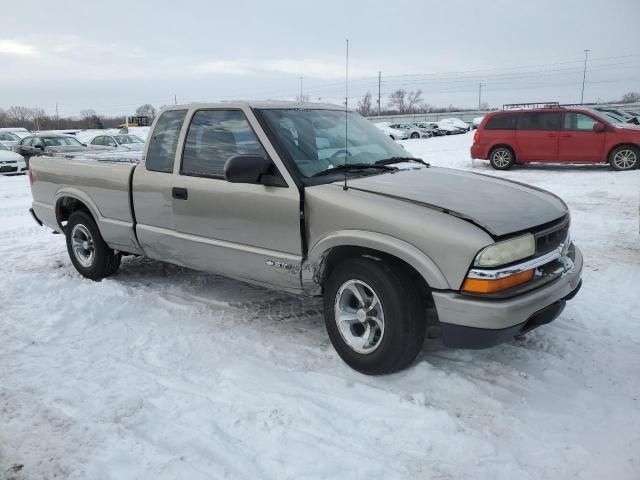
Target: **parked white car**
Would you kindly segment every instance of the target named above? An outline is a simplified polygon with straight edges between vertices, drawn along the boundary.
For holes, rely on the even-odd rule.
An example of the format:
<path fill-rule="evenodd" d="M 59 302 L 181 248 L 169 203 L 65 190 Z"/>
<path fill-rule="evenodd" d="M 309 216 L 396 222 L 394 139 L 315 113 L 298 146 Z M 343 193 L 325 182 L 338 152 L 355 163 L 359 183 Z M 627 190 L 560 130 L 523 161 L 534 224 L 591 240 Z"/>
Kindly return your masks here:
<path fill-rule="evenodd" d="M 391 128 L 389 122 L 378 122 L 373 124 L 394 140 L 405 140 L 409 138 L 409 134 L 405 131 L 397 129 Z"/>
<path fill-rule="evenodd" d="M 144 140 L 135 135 L 129 134 L 116 134 L 112 135 L 108 134 L 98 135 L 86 141 L 86 142 L 92 149 L 99 150 L 117 150 L 142 151 L 144 147 Z"/>
<path fill-rule="evenodd" d="M 477 117 L 473 118 L 472 123 L 472 129 L 478 129 L 481 123 L 484 118 L 484 116 L 479 116 L 481 117 Z"/>
<path fill-rule="evenodd" d="M 0 131 L 0 144 L 1 144 L 10 149 L 19 142 L 21 138 L 13 132 L 9 131 Z"/>
<path fill-rule="evenodd" d="M 431 132 L 416 125 L 401 123 L 396 123 L 388 125 L 390 128 L 404 131 L 408 133 L 410 139 L 428 138 L 432 136 Z"/>
<path fill-rule="evenodd" d="M 444 132 L 445 135 L 453 135 L 463 133 L 465 132 L 461 129 L 448 122 L 442 121 L 438 121 L 437 124 L 439 129 Z"/>
<path fill-rule="evenodd" d="M 470 125 L 467 123 L 459 119 L 455 118 L 447 118 L 440 120 L 440 123 L 446 123 L 452 125 L 457 128 L 461 130 L 462 132 L 466 132 L 470 131 Z"/>
<path fill-rule="evenodd" d="M 27 169 L 25 159 L 20 155 L 10 150 L 0 143 L 0 175 L 8 175 L 20 173 L 25 173 Z"/>

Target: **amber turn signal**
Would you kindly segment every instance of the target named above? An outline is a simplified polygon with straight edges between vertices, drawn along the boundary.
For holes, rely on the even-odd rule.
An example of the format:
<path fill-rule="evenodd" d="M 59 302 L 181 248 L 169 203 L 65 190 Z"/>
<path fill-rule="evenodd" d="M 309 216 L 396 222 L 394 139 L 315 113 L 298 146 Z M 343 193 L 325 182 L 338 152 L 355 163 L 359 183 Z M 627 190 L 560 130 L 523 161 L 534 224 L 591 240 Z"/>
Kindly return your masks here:
<path fill-rule="evenodd" d="M 464 283 L 462 289 L 464 292 L 473 293 L 493 293 L 505 290 L 525 283 L 531 280 L 534 274 L 534 270 L 528 270 L 500 279 L 483 279 L 467 278 Z"/>

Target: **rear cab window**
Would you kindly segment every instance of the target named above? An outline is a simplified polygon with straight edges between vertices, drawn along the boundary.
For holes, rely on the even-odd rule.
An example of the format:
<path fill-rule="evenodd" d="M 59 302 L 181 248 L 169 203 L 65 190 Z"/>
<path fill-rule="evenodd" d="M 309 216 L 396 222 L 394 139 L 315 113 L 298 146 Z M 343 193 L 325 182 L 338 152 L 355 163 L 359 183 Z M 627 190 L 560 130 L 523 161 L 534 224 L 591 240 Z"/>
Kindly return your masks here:
<path fill-rule="evenodd" d="M 169 110 L 162 113 L 157 122 L 151 136 L 145 161 L 145 166 L 147 170 L 167 173 L 172 173 L 174 164 L 178 141 L 187 110 Z"/>
<path fill-rule="evenodd" d="M 184 175 L 201 176 L 220 179 L 224 179 L 224 166 L 229 158 L 240 155 L 253 155 L 268 156 L 242 111 L 238 110 L 199 110 L 194 114 L 186 137 L 180 173 Z"/>

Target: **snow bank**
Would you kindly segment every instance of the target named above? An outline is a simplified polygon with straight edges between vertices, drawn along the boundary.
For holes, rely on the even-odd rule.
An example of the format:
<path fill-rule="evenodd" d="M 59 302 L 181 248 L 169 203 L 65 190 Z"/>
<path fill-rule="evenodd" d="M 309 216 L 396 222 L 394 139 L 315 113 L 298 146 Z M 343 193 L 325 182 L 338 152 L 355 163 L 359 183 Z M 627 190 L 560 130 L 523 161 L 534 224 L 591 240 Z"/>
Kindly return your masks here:
<path fill-rule="evenodd" d="M 640 477 L 640 318 L 637 295 L 640 278 L 640 239 L 638 235 L 638 200 L 640 172 L 620 173 L 600 167 L 528 167 L 500 173 L 491 170 L 485 162 L 470 162 L 468 151 L 472 134 L 403 142 L 407 150 L 434 164 L 466 169 L 532 183 L 561 195 L 572 209 L 573 237 L 585 254 L 584 288 L 557 320 L 517 341 L 484 351 L 445 350 L 436 342 L 427 342 L 414 367 L 392 376 L 366 377 L 351 370 L 339 360 L 326 337 L 319 300 L 297 298 L 209 275 L 140 258 L 126 258 L 119 274 L 98 284 L 81 278 L 70 265 L 63 238 L 35 225 L 26 212 L 31 199 L 26 177 L 0 178 L 0 306 L 0 477 L 13 465 L 24 465 L 17 479 L 211 479 L 359 478 L 520 479 L 636 479 Z"/>

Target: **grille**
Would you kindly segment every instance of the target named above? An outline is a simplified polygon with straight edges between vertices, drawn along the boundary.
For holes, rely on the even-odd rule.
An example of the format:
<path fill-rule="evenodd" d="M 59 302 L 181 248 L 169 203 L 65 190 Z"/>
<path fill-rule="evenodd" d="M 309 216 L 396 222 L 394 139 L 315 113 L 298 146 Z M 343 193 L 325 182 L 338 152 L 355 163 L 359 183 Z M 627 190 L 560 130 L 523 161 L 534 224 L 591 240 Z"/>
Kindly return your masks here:
<path fill-rule="evenodd" d="M 561 223 L 539 233 L 535 234 L 536 244 L 536 256 L 543 255 L 552 251 L 559 247 L 566 239 L 569 232 L 569 222 L 567 218 Z"/>

